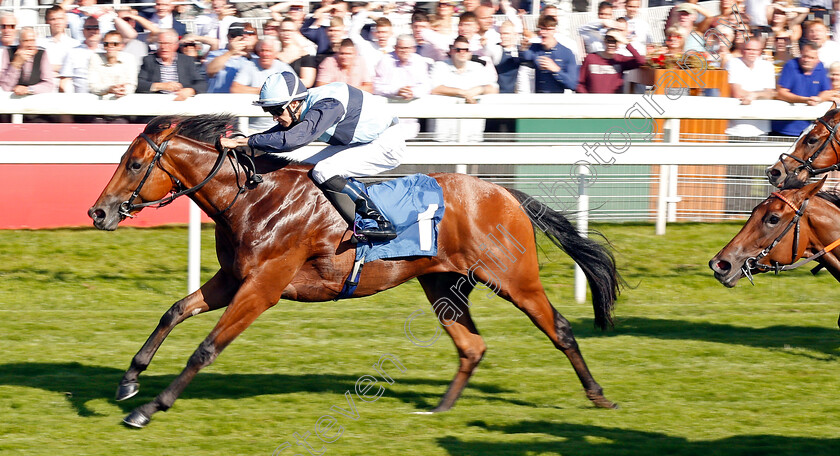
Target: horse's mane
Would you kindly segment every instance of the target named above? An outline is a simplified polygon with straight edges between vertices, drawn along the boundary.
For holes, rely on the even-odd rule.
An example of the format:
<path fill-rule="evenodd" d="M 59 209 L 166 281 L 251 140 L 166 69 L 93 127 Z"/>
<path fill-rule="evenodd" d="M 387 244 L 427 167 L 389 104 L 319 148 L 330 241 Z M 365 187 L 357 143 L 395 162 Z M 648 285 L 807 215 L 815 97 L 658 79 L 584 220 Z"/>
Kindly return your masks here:
<path fill-rule="evenodd" d="M 194 116 L 176 115 L 159 116 L 150 121 L 144 130 L 145 134 L 156 134 L 175 126 L 177 135 L 199 141 L 215 147 L 219 138 L 223 135 L 227 136 L 240 133 L 235 127 L 237 123 L 237 117 L 231 114 L 203 114 Z M 264 173 L 283 168 L 293 162 L 285 158 L 271 154 L 265 154 L 256 159 L 257 172 Z"/>
<path fill-rule="evenodd" d="M 148 123 L 144 131 L 147 134 L 159 133 L 174 126 L 178 135 L 208 144 L 214 145 L 220 136 L 239 132 L 235 127 L 237 123 L 236 117 L 230 114 L 207 114 L 193 116 L 171 115 L 157 117 Z"/>
<path fill-rule="evenodd" d="M 840 208 L 840 192 L 833 190 L 828 190 L 817 192 L 816 196 L 829 202 Z"/>

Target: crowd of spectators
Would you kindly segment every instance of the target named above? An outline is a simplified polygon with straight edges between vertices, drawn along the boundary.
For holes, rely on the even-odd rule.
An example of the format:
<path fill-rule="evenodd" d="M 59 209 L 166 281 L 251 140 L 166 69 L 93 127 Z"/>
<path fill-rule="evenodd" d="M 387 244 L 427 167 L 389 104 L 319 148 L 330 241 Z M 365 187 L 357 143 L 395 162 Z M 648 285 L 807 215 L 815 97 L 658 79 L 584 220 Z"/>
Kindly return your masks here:
<path fill-rule="evenodd" d="M 520 0 L 443 0 L 426 3 L 403 2 L 387 4 L 324 0 L 307 11 L 308 4 L 295 0 L 282 0 L 263 11 L 271 17 L 258 28 L 244 18 L 243 4 L 217 0 L 175 6 L 172 0 L 156 0 L 154 8 L 138 11 L 129 5 L 117 10 L 93 0 L 63 0 L 42 12 L 50 33 L 39 40 L 33 27 L 21 26 L 12 12 L 0 11 L 0 89 L 20 96 L 53 92 L 88 92 L 114 99 L 133 93 L 163 93 L 182 101 L 199 93 L 255 93 L 269 74 L 291 68 L 308 88 L 339 81 L 394 100 L 411 100 L 432 94 L 456 98 L 472 104 L 479 95 L 495 93 L 620 93 L 626 90 L 625 73 L 640 66 L 675 67 L 689 50 L 704 57 L 710 67 L 728 71 L 731 95 L 746 105 L 757 99 L 778 99 L 794 103 L 814 104 L 840 98 L 840 0 L 732 0 L 721 0 L 719 10 L 710 11 L 694 0 L 674 4 L 663 27 L 664 42 L 656 42 L 640 0 L 602 1 L 597 8 L 597 19 L 574 30 L 565 30 L 564 11 L 553 3 L 543 5 L 533 31 L 523 17 L 530 4 Z M 798 135 L 801 127 L 797 122 L 733 121 L 727 133 L 740 136 L 773 134 Z M 438 139 L 447 140 L 453 134 L 446 121 L 438 121 Z M 265 128 L 267 119 L 254 119 L 254 128 Z M 396 31 L 394 25 L 409 22 L 410 29 Z M 186 18 L 193 22 L 194 33 L 187 33 Z M 477 121 L 474 132 L 484 131 L 484 121 Z M 406 126 L 417 132 L 417 121 L 406 121 Z"/>

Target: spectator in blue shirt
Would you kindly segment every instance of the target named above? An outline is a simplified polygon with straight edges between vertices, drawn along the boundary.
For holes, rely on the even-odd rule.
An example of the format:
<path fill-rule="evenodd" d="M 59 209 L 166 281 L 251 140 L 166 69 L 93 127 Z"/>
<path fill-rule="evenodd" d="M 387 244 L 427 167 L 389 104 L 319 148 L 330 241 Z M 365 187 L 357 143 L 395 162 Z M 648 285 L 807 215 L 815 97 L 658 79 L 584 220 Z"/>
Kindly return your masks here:
<path fill-rule="evenodd" d="M 819 60 L 817 45 L 807 40 L 800 47 L 801 56 L 786 63 L 783 68 L 777 83 L 777 99 L 791 103 L 805 103 L 811 106 L 830 100 L 833 94 L 826 69 Z M 798 136 L 811 122 L 804 120 L 792 120 L 790 121 L 772 121 L 773 135 Z"/>
<path fill-rule="evenodd" d="M 533 44 L 523 53 L 522 58 L 523 64 L 535 68 L 535 93 L 562 93 L 566 90 L 573 90 L 577 86 L 578 70 L 576 60 L 572 51 L 558 43 L 554 35 L 557 23 L 554 17 L 542 15 L 538 21 L 539 33 L 542 42 Z"/>
<path fill-rule="evenodd" d="M 237 72 L 249 64 L 257 39 L 256 33 L 252 25 L 244 22 L 237 22 L 230 25 L 227 35 L 228 41 L 226 48 L 210 52 L 207 56 L 205 67 L 206 74 L 208 78 L 208 93 L 230 93 L 230 87 L 236 76 Z"/>

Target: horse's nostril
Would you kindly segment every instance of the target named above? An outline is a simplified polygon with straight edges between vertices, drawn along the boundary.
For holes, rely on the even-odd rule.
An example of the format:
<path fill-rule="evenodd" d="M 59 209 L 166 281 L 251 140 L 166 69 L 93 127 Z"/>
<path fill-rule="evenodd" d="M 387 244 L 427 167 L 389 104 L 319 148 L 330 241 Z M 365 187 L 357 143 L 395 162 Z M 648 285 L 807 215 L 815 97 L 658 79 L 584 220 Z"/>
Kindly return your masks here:
<path fill-rule="evenodd" d="M 717 268 L 721 271 L 725 272 L 730 270 L 731 266 L 732 265 L 728 262 L 723 260 L 719 260 L 716 264 Z"/>
<path fill-rule="evenodd" d="M 97 219 L 95 220 L 100 220 L 104 219 L 106 214 L 104 210 L 102 209 L 96 209 L 91 213 L 92 218 Z"/>
<path fill-rule="evenodd" d="M 781 172 L 777 169 L 773 168 L 769 168 L 767 173 L 769 177 L 777 178 L 781 176 Z"/>

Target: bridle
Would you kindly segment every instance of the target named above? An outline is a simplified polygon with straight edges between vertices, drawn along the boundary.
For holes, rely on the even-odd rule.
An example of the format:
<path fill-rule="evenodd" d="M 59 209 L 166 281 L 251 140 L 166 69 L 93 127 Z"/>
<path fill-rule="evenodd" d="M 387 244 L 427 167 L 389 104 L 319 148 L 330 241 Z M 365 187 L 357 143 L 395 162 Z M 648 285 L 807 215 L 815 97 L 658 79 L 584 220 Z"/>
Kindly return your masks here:
<path fill-rule="evenodd" d="M 238 191 L 229 205 L 215 214 L 209 215 L 213 217 L 229 210 L 244 191 L 262 182 L 261 176 L 256 173 L 253 158 L 247 155 L 238 153 L 233 149 L 225 149 L 221 150 L 211 171 L 201 182 L 191 188 L 185 188 L 182 182 L 160 164 L 160 160 L 166 150 L 173 135 L 168 138 L 158 145 L 145 133 L 141 133 L 139 137 L 145 140 L 155 153 L 147 168 L 143 177 L 137 187 L 128 199 L 120 204 L 118 212 L 121 220 L 136 217 L 130 212 L 152 206 L 163 207 L 171 203 L 178 197 L 195 193 L 215 177 L 221 169 L 226 157 L 230 157 L 232 165 L 236 171 Z M 166 197 L 153 201 L 134 204 L 155 166 L 167 174 L 173 183 L 176 189 Z M 240 169 L 246 174 L 246 180 L 244 184 L 239 183 L 239 173 Z M 246 164 L 239 163 L 241 159 L 246 159 Z"/>
<path fill-rule="evenodd" d="M 824 255 L 840 245 L 840 239 L 836 240 L 822 249 L 818 252 L 795 263 L 799 244 L 800 224 L 800 220 L 805 211 L 810 198 L 806 198 L 798 209 L 789 199 L 788 199 L 780 193 L 774 192 L 769 196 L 778 198 L 796 212 L 793 218 L 779 235 L 764 249 L 757 256 L 748 258 L 744 263 L 741 269 L 745 277 L 754 285 L 753 276 L 753 271 L 761 273 L 773 271 L 777 274 L 782 271 L 795 269 Z M 790 264 L 784 265 L 774 261 L 772 265 L 759 264 L 759 261 L 768 255 L 773 248 L 784 238 L 791 229 L 794 229 L 794 240 L 792 246 L 791 259 Z"/>
<path fill-rule="evenodd" d="M 814 168 L 813 163 L 828 145 L 833 141 L 840 143 L 837 139 L 835 134 L 839 125 L 831 126 L 822 118 L 816 120 L 821 124 L 830 132 L 826 140 L 820 146 L 811 156 L 804 160 L 794 156 L 788 153 L 784 153 L 780 155 L 779 159 L 787 174 L 797 174 L 803 169 L 808 171 L 811 177 L 832 171 L 840 170 L 840 157 L 838 157 L 838 162 L 831 166 L 823 168 Z M 789 158 L 799 163 L 799 166 L 789 172 L 786 167 L 784 159 Z M 810 132 L 813 127 L 805 132 Z M 836 149 L 834 154 L 837 154 Z"/>

